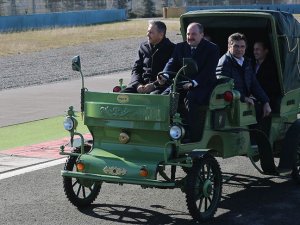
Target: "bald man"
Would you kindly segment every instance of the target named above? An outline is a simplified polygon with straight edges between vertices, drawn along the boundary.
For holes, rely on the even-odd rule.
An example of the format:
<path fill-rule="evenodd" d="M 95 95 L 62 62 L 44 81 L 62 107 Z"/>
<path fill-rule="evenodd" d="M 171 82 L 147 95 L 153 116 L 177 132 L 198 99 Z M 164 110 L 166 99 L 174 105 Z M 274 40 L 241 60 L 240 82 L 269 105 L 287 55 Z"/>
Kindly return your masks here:
<path fill-rule="evenodd" d="M 177 72 L 183 65 L 183 58 L 192 58 L 197 64 L 198 68 L 198 72 L 193 74 L 187 74 L 191 81 L 183 85 L 183 90 L 180 94 L 181 99 L 185 102 L 185 110 L 180 113 L 184 119 L 186 119 L 190 133 L 187 142 L 194 142 L 200 140 L 203 129 L 203 122 L 200 117 L 205 118 L 205 115 L 200 115 L 199 110 L 200 106 L 208 106 L 210 95 L 216 83 L 216 77 L 215 72 L 219 57 L 219 49 L 216 44 L 209 41 L 204 38 L 204 30 L 202 25 L 198 23 L 192 23 L 188 25 L 186 35 L 186 41 L 177 44 L 171 58 L 166 65 L 164 69 L 164 75 L 158 78 L 162 83 L 165 80 L 174 78 L 170 72 Z"/>

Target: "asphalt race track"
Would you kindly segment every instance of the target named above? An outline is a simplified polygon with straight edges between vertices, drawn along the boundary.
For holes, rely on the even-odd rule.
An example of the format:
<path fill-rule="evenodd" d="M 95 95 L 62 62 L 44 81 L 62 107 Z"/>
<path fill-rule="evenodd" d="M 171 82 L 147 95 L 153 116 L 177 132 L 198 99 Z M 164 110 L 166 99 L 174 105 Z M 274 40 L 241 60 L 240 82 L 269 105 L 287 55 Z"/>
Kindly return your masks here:
<path fill-rule="evenodd" d="M 1 224 L 20 224 L 24 225 L 39 224 L 110 224 L 176 224 L 180 225 L 189 224 L 194 224 L 187 211 L 184 194 L 179 190 L 143 189 L 139 186 L 127 185 L 104 184 L 97 199 L 91 207 L 79 210 L 70 204 L 64 194 L 60 172 L 64 165 L 58 165 L 5 179 L 0 181 L 1 196 L 0 206 Z M 263 177 L 257 173 L 251 165 L 248 159 L 239 157 L 227 160 L 222 160 L 221 166 L 224 174 L 231 179 L 223 183 L 223 194 L 221 203 L 214 219 L 206 224 L 249 225 L 268 225 L 299 224 L 299 213 L 300 195 L 299 186 L 288 180 L 269 177 Z"/>

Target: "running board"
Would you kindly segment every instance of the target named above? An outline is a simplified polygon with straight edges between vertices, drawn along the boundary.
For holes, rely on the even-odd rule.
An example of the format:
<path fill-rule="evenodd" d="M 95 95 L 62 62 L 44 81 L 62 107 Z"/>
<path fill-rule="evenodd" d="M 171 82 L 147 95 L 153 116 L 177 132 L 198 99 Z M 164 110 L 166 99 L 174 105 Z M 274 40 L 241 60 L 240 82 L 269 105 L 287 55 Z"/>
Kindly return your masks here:
<path fill-rule="evenodd" d="M 89 180 L 100 181 L 109 183 L 128 184 L 132 184 L 145 186 L 152 187 L 160 187 L 173 188 L 177 187 L 175 182 L 158 181 L 159 180 L 142 179 L 124 178 L 117 176 L 102 175 L 86 173 L 77 172 L 62 170 L 61 175 L 65 177 L 71 177 L 81 179 L 85 179 Z"/>

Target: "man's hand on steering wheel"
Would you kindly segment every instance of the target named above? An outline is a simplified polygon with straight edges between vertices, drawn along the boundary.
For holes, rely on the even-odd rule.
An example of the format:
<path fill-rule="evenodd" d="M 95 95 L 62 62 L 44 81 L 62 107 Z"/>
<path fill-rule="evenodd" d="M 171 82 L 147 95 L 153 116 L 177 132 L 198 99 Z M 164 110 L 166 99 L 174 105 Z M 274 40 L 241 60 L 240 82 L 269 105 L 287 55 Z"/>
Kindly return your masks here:
<path fill-rule="evenodd" d="M 192 88 L 193 87 L 193 83 L 191 82 L 187 82 L 189 83 L 185 83 L 182 87 L 184 90 L 188 90 Z"/>
<path fill-rule="evenodd" d="M 159 85 L 164 85 L 166 83 L 167 79 L 162 75 L 158 75 L 157 78 L 157 82 L 158 80 Z"/>
<path fill-rule="evenodd" d="M 189 90 L 196 86 L 197 84 L 197 83 L 188 77 L 186 76 L 181 76 L 187 80 L 178 83 L 179 86 L 181 86 L 181 88 L 185 90 Z"/>
<path fill-rule="evenodd" d="M 160 85 L 164 85 L 166 84 L 171 85 L 172 83 L 172 78 L 170 78 L 170 75 L 176 75 L 176 73 L 171 71 L 167 71 L 167 72 L 162 71 L 160 72 L 159 72 L 157 76 L 157 80 L 159 84 Z"/>

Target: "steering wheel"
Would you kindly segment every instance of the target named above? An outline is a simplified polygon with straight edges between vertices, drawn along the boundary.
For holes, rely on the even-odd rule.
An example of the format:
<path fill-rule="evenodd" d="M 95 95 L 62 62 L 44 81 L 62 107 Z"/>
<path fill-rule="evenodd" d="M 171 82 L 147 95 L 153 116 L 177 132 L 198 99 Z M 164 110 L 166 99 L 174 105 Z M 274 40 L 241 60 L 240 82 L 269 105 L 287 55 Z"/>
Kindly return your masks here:
<path fill-rule="evenodd" d="M 162 71 L 158 73 L 158 76 L 161 76 L 166 79 L 166 83 L 169 85 L 172 85 L 174 82 L 174 80 L 169 79 L 169 77 L 163 75 L 166 74 L 174 75 L 178 74 L 176 72 L 168 71 Z M 176 89 L 180 89 L 179 90 L 183 89 L 183 86 L 188 83 L 193 83 L 193 81 L 188 77 L 181 74 L 181 78 L 185 79 L 184 80 L 177 82 L 176 87 Z"/>
<path fill-rule="evenodd" d="M 177 82 L 176 87 L 176 89 L 181 90 L 182 90 L 184 85 L 188 83 L 192 83 L 193 84 L 192 78 L 191 80 L 189 77 L 182 75 L 181 74 L 181 78 L 185 79 L 184 80 Z"/>

